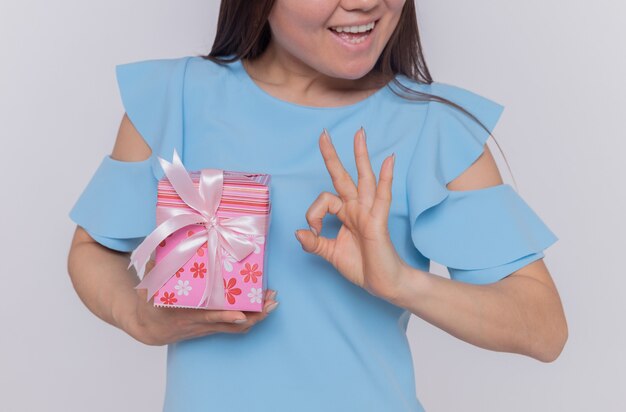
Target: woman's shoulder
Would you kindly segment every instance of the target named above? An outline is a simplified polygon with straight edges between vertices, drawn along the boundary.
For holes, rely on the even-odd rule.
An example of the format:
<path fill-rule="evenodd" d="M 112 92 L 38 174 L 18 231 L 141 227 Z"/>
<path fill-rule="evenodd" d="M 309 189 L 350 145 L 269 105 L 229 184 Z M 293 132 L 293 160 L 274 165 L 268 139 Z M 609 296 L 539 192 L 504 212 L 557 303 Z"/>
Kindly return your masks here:
<path fill-rule="evenodd" d="M 219 57 L 215 58 L 209 58 L 205 56 L 197 55 L 187 56 L 188 62 L 188 73 L 198 74 L 206 77 L 209 76 L 214 79 L 222 76 L 231 75 L 234 66 L 232 62 L 221 60 Z"/>
<path fill-rule="evenodd" d="M 458 135 L 469 134 L 477 136 L 482 143 L 490 134 L 482 128 L 481 123 L 490 131 L 494 128 L 504 110 L 505 106 L 491 96 L 483 92 L 478 92 L 476 88 L 438 81 L 433 81 L 429 83 L 421 82 L 404 75 L 400 75 L 396 78 L 405 86 L 411 89 L 429 95 L 423 97 L 424 119 L 424 126 L 422 130 L 422 135 L 430 133 L 435 139 L 458 139 Z"/>
<path fill-rule="evenodd" d="M 399 82 L 403 85 L 419 92 L 426 93 L 447 99 L 457 103 L 461 103 L 469 101 L 473 103 L 480 100 L 491 99 L 484 94 L 480 92 L 474 87 L 439 81 L 433 81 L 428 83 L 414 79 L 403 74 L 398 74 L 396 77 Z"/>
<path fill-rule="evenodd" d="M 157 57 L 142 59 L 136 59 L 120 63 L 116 65 L 116 73 L 125 72 L 135 74 L 138 76 L 153 76 L 167 78 L 176 73 L 184 74 L 186 78 L 194 76 L 199 76 L 205 79 L 217 78 L 226 75 L 232 71 L 232 63 L 228 62 L 219 61 L 219 59 L 209 59 L 202 55 L 184 55 L 180 56 Z"/>

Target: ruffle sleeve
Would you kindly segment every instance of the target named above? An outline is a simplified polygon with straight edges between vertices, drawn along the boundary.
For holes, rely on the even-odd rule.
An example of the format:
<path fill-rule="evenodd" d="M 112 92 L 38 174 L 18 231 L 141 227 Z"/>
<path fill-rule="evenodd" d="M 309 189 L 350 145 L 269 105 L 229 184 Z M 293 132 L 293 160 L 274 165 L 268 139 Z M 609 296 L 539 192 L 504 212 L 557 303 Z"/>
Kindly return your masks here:
<path fill-rule="evenodd" d="M 505 277 L 524 266 L 545 256 L 543 251 L 558 239 L 520 195 L 507 183 L 474 190 L 457 191 L 448 189 L 446 185 L 472 165 L 483 152 L 489 133 L 471 118 L 460 111 L 443 103 L 430 101 L 420 135 L 409 163 L 406 184 L 411 239 L 414 245 L 423 256 L 448 268 L 451 279 L 476 284 L 492 283 Z M 443 83 L 433 83 L 428 88 L 427 92 L 447 99 L 463 107 L 479 119 L 491 133 L 505 108 L 496 102 L 463 88 Z"/>
<path fill-rule="evenodd" d="M 164 174 L 158 161 L 159 156 L 172 162 L 173 152 L 183 153 L 183 97 L 185 70 L 189 57 L 180 58 L 144 60 L 121 64 L 115 67 L 120 96 L 127 116 L 152 150 L 151 157 L 141 161 L 121 161 L 105 156 L 69 213 L 69 218 L 82 227 L 99 243 L 113 250 L 128 252 L 136 248 L 156 226 L 156 206 L 158 181 Z"/>

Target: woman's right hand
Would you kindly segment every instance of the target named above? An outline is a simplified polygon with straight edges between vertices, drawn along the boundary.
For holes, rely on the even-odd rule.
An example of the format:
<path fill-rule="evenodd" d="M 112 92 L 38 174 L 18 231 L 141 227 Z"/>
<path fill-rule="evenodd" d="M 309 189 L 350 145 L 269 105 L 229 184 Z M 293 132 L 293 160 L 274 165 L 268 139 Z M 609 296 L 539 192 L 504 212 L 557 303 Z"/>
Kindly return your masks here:
<path fill-rule="evenodd" d="M 226 333 L 247 333 L 252 326 L 266 317 L 278 304 L 272 294 L 273 290 L 269 289 L 265 291 L 264 307 L 262 312 L 226 310 L 214 310 L 202 309 L 154 307 L 152 299 L 147 302 L 147 289 L 137 289 L 136 298 L 133 309 L 129 310 L 122 321 L 123 329 L 135 339 L 147 345 L 160 346 L 183 340 L 221 332 Z M 146 273 L 154 267 L 155 262 L 151 259 L 146 266 Z M 246 319 L 241 323 L 234 323 L 235 320 Z"/>

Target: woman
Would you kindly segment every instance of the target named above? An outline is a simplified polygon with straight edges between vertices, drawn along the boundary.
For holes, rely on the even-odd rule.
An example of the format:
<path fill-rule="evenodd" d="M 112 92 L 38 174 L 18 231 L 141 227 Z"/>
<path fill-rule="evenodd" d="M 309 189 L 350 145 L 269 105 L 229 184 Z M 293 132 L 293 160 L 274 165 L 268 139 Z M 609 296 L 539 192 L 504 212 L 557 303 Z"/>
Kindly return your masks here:
<path fill-rule="evenodd" d="M 422 56 L 413 1 L 284 0 L 252 1 L 222 1 L 215 43 L 210 55 L 138 61 L 115 67 L 125 111 L 112 154 L 106 156 L 69 215 L 78 225 L 69 258 L 69 270 L 78 293 L 92 312 L 145 344 L 169 346 L 164 411 L 260 410 L 265 411 L 424 411 L 416 393 L 406 327 L 412 313 L 466 342 L 491 350 L 520 353 L 545 362 L 556 360 L 568 336 L 560 299 L 543 260 L 543 250 L 558 239 L 516 192 L 503 182 L 485 142 L 504 108 L 495 102 L 460 87 L 433 82 Z M 128 271 L 129 253 L 153 230 L 157 180 L 163 177 L 157 156 L 171 161 L 174 148 L 180 153 L 187 170 L 210 168 L 271 173 L 272 223 L 267 239 L 265 273 L 272 291 L 280 291 L 282 309 L 267 315 L 277 304 L 275 294 L 268 293 L 264 313 L 154 308 L 143 290 L 133 290 L 139 279 Z M 428 273 L 431 258 L 449 268 L 451 280 Z"/>

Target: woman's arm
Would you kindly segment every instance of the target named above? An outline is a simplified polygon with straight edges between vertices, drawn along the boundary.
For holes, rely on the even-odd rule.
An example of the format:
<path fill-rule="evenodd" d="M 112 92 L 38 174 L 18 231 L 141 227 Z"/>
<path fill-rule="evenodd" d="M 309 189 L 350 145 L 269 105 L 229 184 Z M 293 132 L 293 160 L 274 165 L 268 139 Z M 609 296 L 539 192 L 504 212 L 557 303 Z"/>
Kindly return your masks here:
<path fill-rule="evenodd" d="M 484 285 L 477 285 L 452 280 L 405 265 L 399 287 L 387 297 L 391 302 L 410 311 L 421 318 L 460 339 L 487 349 L 524 354 L 544 362 L 554 361 L 560 354 L 568 338 L 567 324 L 559 295 L 543 259 L 538 259 L 497 282 Z M 451 190 L 472 190 L 503 183 L 501 177 L 489 149 L 485 145 L 485 151 L 478 160 L 447 186 Z"/>
<path fill-rule="evenodd" d="M 544 362 L 551 362 L 557 359 L 563 348 L 568 336 L 567 324 L 559 296 L 543 260 L 539 259 L 497 282 L 484 285 L 477 285 L 456 281 L 410 267 L 402 275 L 403 282 L 395 294 L 389 296 L 388 300 L 398 306 L 403 307 L 428 322 L 460 339 L 486 349 L 523 354 Z"/>
<path fill-rule="evenodd" d="M 87 232 L 81 227 L 77 225 L 68 257 L 68 271 L 74 288 L 82 301 L 92 313 L 108 323 L 123 330 L 128 331 L 129 327 L 121 321 L 131 319 L 131 316 L 123 316 L 134 309 L 137 294 L 134 288 L 139 282 L 137 275 L 132 271 L 128 270 L 129 257 L 127 253 L 119 252 L 106 248 L 95 242 Z"/>
<path fill-rule="evenodd" d="M 127 331 L 129 327 L 121 322 L 125 319 L 132 319 L 127 314 L 134 309 L 137 292 L 133 289 L 139 282 L 137 275 L 127 269 L 129 262 L 129 254 L 112 250 L 102 246 L 93 239 L 82 227 L 77 225 L 68 257 L 68 271 L 74 287 L 82 301 L 95 315 L 112 325 Z M 151 149 L 136 129 L 125 113 L 121 121 L 111 158 L 122 161 L 140 161 L 149 157 L 153 153 Z"/>

